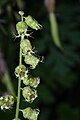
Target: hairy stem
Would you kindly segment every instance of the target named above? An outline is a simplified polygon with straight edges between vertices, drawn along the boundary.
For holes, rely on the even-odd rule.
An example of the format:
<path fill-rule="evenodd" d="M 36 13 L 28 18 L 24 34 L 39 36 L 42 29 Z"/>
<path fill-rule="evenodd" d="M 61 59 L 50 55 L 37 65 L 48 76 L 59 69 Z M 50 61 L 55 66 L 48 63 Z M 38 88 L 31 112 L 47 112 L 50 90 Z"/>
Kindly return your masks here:
<path fill-rule="evenodd" d="M 20 97 L 21 89 L 20 91 L 21 85 L 21 80 L 19 76 L 18 83 L 18 91 L 17 102 L 16 109 L 15 120 L 18 120 L 19 112 L 20 99 Z M 22 63 L 22 51 L 20 47 L 20 50 L 19 61 L 19 65 L 23 64 Z M 24 35 L 23 37 L 22 35 L 21 40 L 24 39 Z"/>

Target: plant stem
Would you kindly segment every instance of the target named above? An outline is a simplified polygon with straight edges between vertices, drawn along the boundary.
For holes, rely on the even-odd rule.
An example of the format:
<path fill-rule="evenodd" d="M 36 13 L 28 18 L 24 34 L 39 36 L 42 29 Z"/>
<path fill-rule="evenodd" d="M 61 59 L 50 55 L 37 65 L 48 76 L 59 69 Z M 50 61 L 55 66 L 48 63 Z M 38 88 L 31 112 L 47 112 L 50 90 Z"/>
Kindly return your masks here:
<path fill-rule="evenodd" d="M 16 109 L 15 120 L 18 120 L 19 112 L 19 107 L 20 101 L 20 97 L 21 89 L 20 91 L 21 85 L 21 80 L 19 76 L 18 83 L 18 91 L 17 102 Z M 22 51 L 20 47 L 20 50 L 19 61 L 19 65 L 23 64 L 22 63 Z M 24 38 L 24 36 L 22 36 L 21 39 L 22 41 Z"/>

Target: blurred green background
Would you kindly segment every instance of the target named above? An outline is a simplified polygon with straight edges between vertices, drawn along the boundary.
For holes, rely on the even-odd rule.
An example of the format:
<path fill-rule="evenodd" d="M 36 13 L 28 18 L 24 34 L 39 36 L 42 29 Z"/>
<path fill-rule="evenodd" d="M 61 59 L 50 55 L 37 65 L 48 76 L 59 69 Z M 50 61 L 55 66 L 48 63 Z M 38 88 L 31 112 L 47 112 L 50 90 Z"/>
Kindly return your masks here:
<path fill-rule="evenodd" d="M 54 43 L 51 36 L 50 25 L 50 23 L 48 15 L 46 8 L 44 4 L 44 0 L 0 0 L 0 95 L 2 95 L 6 94 L 9 89 L 10 86 L 7 86 L 3 80 L 4 72 L 8 71 L 9 75 L 10 75 L 8 79 L 11 79 L 12 84 L 16 92 L 17 90 L 17 79 L 15 78 L 14 71 L 15 67 L 18 65 L 18 61 L 19 57 L 18 58 L 19 48 L 19 39 L 15 40 L 14 35 L 15 33 L 16 35 L 15 25 L 19 20 L 18 12 L 19 10 L 23 10 L 25 12 L 25 16 L 30 15 L 32 16 L 42 24 L 43 28 L 41 31 L 34 31 L 33 35 L 31 35 L 35 38 L 30 38 L 32 44 L 36 49 L 39 56 L 44 56 L 44 60 L 43 63 L 40 63 L 35 70 L 31 71 L 33 75 L 38 76 L 40 76 L 41 80 L 41 82 L 38 88 L 38 98 L 32 103 L 34 104 L 27 104 L 22 97 L 20 106 L 21 108 L 25 108 L 25 106 L 31 106 L 34 108 L 39 108 L 40 110 L 39 120 L 80 120 L 80 79 L 79 81 L 80 73 L 80 1 L 78 0 L 57 0 L 56 3 L 56 11 L 55 13 L 57 20 L 61 42 L 64 49 L 64 51 L 63 52 L 58 49 Z M 15 106 L 14 104 L 13 109 L 9 110 L 3 111 L 0 110 L 0 120 L 11 120 L 14 118 L 15 110 Z M 23 120 L 22 115 L 20 112 L 20 116 Z"/>

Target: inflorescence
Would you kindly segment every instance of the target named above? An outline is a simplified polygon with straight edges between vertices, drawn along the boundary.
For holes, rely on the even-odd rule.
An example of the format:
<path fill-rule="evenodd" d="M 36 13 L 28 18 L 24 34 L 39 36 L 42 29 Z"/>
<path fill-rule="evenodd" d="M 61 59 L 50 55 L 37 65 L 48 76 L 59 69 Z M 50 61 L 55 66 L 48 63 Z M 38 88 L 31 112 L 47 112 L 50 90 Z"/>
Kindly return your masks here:
<path fill-rule="evenodd" d="M 31 33 L 29 35 L 27 32 L 29 27 L 30 28 L 37 30 L 42 28 L 42 27 L 35 19 L 30 16 L 30 15 L 26 17 L 25 18 L 24 13 L 23 11 L 19 11 L 19 15 L 21 16 L 21 21 L 16 24 L 17 35 L 16 38 L 18 37 L 18 38 L 20 37 L 21 38 L 20 43 L 20 56 L 19 61 L 20 61 L 19 65 L 15 68 L 15 74 L 19 81 L 23 83 L 26 86 L 23 88 L 18 88 L 18 97 L 16 97 L 17 99 L 16 115 L 14 119 L 12 120 L 21 120 L 18 118 L 18 114 L 20 110 L 23 114 L 23 117 L 28 119 L 31 120 L 37 120 L 39 112 L 39 110 L 37 109 L 33 109 L 30 107 L 28 107 L 24 109 L 23 110 L 19 109 L 20 97 L 20 90 L 22 91 L 22 95 L 27 102 L 31 103 L 35 100 L 38 95 L 37 96 L 37 91 L 36 89 L 38 86 L 40 82 L 40 78 L 38 77 L 33 77 L 33 76 L 29 74 L 30 69 L 35 69 L 39 62 L 40 62 L 40 58 L 37 56 L 33 50 L 33 48 L 29 39 L 27 38 L 29 37 Z M 5 95 L 7 96 L 0 97 L 0 104 L 1 110 L 6 109 L 10 109 L 11 107 L 14 103 L 15 99 L 14 97 L 10 95 Z M 27 67 L 22 63 L 22 59 L 23 57 L 24 61 L 29 67 Z M 20 87 L 19 84 L 18 86 Z"/>

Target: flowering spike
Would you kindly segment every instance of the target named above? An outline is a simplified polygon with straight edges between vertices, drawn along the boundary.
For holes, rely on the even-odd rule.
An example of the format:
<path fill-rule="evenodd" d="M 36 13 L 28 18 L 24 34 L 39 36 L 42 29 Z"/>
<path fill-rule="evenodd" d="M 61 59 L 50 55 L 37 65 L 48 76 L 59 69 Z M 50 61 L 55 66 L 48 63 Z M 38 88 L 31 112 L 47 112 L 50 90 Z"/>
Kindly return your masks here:
<path fill-rule="evenodd" d="M 23 113 L 24 118 L 26 118 L 30 120 L 37 120 L 39 112 L 40 111 L 36 109 L 32 109 L 29 107 L 23 110 L 20 110 L 19 106 L 20 104 L 20 94 L 22 89 L 22 94 L 25 100 L 26 101 L 31 103 L 35 100 L 37 96 L 37 92 L 36 88 L 37 88 L 40 82 L 40 81 L 39 77 L 33 77 L 29 75 L 28 74 L 28 69 L 30 70 L 31 69 L 35 69 L 38 64 L 40 61 L 40 59 L 36 56 L 34 50 L 33 52 L 32 46 L 29 40 L 28 39 L 32 33 L 27 33 L 28 31 L 28 27 L 29 27 L 36 30 L 41 29 L 42 27 L 35 19 L 30 16 L 26 17 L 22 16 L 24 15 L 24 12 L 23 11 L 19 11 L 19 13 L 21 16 L 21 21 L 16 24 L 16 28 L 18 35 L 15 37 L 21 37 L 20 45 L 20 49 L 19 64 L 15 69 L 15 74 L 17 78 L 18 76 L 18 95 L 17 100 L 16 111 L 15 118 L 12 120 L 21 120 L 17 117 L 19 116 L 19 111 L 22 111 Z M 22 58 L 24 58 L 25 63 L 31 66 L 30 67 L 26 69 L 26 65 L 25 67 L 22 63 L 22 61 L 23 63 Z M 21 84 L 22 80 L 23 82 L 26 86 L 27 87 L 21 88 Z M 3 109 L 3 106 L 1 106 L 1 109 Z M 7 110 L 7 105 L 6 108 Z"/>

